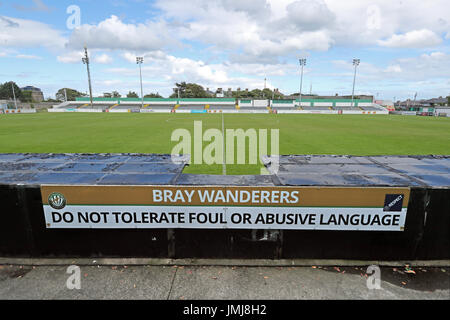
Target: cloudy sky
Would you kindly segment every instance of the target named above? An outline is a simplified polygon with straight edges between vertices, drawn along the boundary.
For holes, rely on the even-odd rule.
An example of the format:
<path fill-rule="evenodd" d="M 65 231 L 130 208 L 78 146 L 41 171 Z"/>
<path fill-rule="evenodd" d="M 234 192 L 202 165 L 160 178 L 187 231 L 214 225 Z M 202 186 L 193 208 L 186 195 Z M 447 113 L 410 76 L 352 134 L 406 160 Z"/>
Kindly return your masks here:
<path fill-rule="evenodd" d="M 170 94 L 176 81 L 195 82 L 209 88 L 262 88 L 266 77 L 268 88 L 279 88 L 282 93 L 298 92 L 300 80 L 298 58 L 307 58 L 302 92 L 331 95 L 351 93 L 353 77 L 352 58 L 362 59 L 357 76 L 356 94 L 372 94 L 381 99 L 404 99 L 418 94 L 418 99 L 450 95 L 450 8 L 448 0 L 191 0 L 97 0 L 0 0 L 0 82 L 15 81 L 21 86 L 32 85 L 42 88 L 46 97 L 54 96 L 59 88 L 68 87 L 87 92 L 87 75 L 81 59 L 84 44 L 89 46 L 94 95 L 116 90 L 124 94 L 131 90 L 139 92 L 139 70 L 135 62 L 136 55 L 143 56 L 144 93 L 157 92 L 165 96 Z"/>

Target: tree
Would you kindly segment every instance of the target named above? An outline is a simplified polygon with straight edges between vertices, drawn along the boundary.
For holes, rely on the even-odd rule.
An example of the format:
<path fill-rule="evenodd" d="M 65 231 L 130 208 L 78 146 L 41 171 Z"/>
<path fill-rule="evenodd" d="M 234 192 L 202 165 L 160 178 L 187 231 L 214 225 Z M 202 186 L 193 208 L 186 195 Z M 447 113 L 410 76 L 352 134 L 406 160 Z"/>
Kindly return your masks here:
<path fill-rule="evenodd" d="M 120 98 L 121 96 L 119 92 L 115 91 L 114 90 L 111 94 L 112 97 L 115 98 Z"/>
<path fill-rule="evenodd" d="M 127 98 L 139 98 L 138 94 L 135 92 L 129 91 L 128 95 L 127 93 Z"/>
<path fill-rule="evenodd" d="M 33 102 L 32 93 L 31 91 L 23 91 L 22 93 L 22 97 L 21 101 L 23 102 L 27 102 L 29 103 Z"/>
<path fill-rule="evenodd" d="M 56 103 L 61 101 L 56 99 L 50 98 L 46 98 L 48 99 L 44 100 L 44 102 L 51 102 Z"/>
<path fill-rule="evenodd" d="M 204 89 L 202 86 L 194 83 L 187 83 L 184 82 L 180 83 L 176 83 L 176 91 L 169 97 L 172 98 L 177 98 L 178 96 L 178 91 L 179 89 L 180 98 L 207 98 L 211 97 Z"/>
<path fill-rule="evenodd" d="M 264 94 L 264 98 L 267 99 L 272 99 L 272 96 L 274 100 L 281 99 L 284 97 L 278 90 L 272 91 L 271 89 L 267 88 L 262 90 Z"/>
<path fill-rule="evenodd" d="M 66 100 L 65 95 L 67 92 L 67 101 L 75 101 L 77 97 L 82 97 L 87 95 L 74 89 L 66 88 L 62 88 L 58 90 L 55 96 L 56 96 L 56 100 L 63 101 L 65 101 Z"/>
<path fill-rule="evenodd" d="M 158 93 L 152 93 L 144 95 L 144 98 L 164 98 Z"/>
<path fill-rule="evenodd" d="M 232 97 L 238 99 L 246 98 L 250 98 L 252 97 L 250 92 L 248 91 L 232 91 Z"/>
<path fill-rule="evenodd" d="M 251 97 L 256 98 L 261 98 L 263 97 L 263 93 L 262 90 L 258 89 L 255 89 L 251 91 L 250 92 Z"/>
<path fill-rule="evenodd" d="M 13 100 L 15 94 L 16 100 L 21 100 L 23 99 L 23 95 L 22 91 L 17 85 L 15 82 L 10 81 L 5 83 L 0 86 L 0 99 L 4 99 L 7 100 L 9 99 Z M 14 88 L 14 94 L 13 91 L 13 86 Z"/>
<path fill-rule="evenodd" d="M 279 99 L 283 99 L 284 95 L 277 90 L 273 92 L 270 88 L 266 88 L 262 90 L 258 89 L 254 89 L 250 91 L 245 90 L 245 91 L 240 90 L 238 91 L 232 91 L 232 97 L 238 99 L 262 99 L 260 98 L 269 99 Z"/>

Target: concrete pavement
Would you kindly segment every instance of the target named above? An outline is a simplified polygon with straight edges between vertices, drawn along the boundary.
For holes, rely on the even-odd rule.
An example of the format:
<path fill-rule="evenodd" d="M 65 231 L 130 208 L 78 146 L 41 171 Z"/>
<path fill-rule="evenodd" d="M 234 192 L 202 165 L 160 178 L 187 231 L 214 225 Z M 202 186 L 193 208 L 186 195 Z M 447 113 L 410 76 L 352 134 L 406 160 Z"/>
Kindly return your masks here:
<path fill-rule="evenodd" d="M 202 266 L 80 266 L 80 289 L 68 289 L 66 285 L 68 279 L 72 274 L 67 273 L 67 266 L 42 266 L 0 265 L 0 299 L 140 299 L 163 300 L 234 299 L 238 300 L 281 299 L 437 299 L 450 300 L 450 267 L 381 267 L 381 289 L 371 289 L 367 288 L 367 278 L 372 275 L 366 274 L 367 266 L 347 267 L 322 267 L 318 266 L 288 267 Z"/>

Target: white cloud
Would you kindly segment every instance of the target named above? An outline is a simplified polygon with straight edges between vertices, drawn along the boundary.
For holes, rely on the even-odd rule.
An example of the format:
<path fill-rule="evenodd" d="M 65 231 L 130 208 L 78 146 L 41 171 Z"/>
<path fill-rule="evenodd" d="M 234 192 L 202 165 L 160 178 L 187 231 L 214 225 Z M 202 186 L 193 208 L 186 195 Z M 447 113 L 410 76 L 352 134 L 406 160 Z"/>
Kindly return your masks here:
<path fill-rule="evenodd" d="M 291 23 L 297 26 L 299 30 L 316 30 L 321 29 L 334 23 L 335 15 L 331 12 L 326 4 L 323 0 L 301 0 L 290 3 L 286 8 L 287 14 L 287 22 Z"/>
<path fill-rule="evenodd" d="M 114 87 L 118 85 L 123 83 L 123 81 L 119 79 L 114 79 L 110 80 L 96 81 L 95 84 L 98 85 L 109 87 Z"/>
<path fill-rule="evenodd" d="M 384 82 L 397 81 L 405 82 L 429 81 L 439 79 L 447 79 L 450 68 L 450 54 L 437 51 L 414 57 L 394 59 L 385 67 L 363 62 L 362 61 L 358 69 L 358 77 L 370 81 L 380 81 Z M 354 70 L 351 61 L 345 61 L 339 60 L 333 62 L 336 67 L 347 71 L 340 76 L 352 76 L 351 70 Z"/>
<path fill-rule="evenodd" d="M 70 48 L 81 48 L 85 45 L 92 49 L 111 49 L 145 51 L 158 49 L 167 45 L 173 42 L 173 37 L 169 35 L 168 30 L 164 21 L 157 22 L 149 21 L 145 23 L 135 24 L 127 24 L 121 21 L 117 16 L 113 15 L 109 18 L 102 21 L 97 25 L 84 24 L 74 30 L 71 35 L 67 46 Z"/>
<path fill-rule="evenodd" d="M 401 73 L 403 71 L 401 67 L 399 66 L 401 65 L 396 64 L 395 65 L 391 65 L 386 68 L 385 72 L 388 73 Z"/>
<path fill-rule="evenodd" d="M 136 63 L 136 59 L 137 55 L 129 52 L 126 52 L 122 54 L 122 57 L 126 60 L 131 63 Z"/>
<path fill-rule="evenodd" d="M 15 56 L 16 58 L 23 59 L 37 60 L 41 60 L 43 58 L 35 55 L 19 54 Z"/>
<path fill-rule="evenodd" d="M 29 48 L 46 47 L 50 49 L 58 49 L 64 47 L 65 39 L 60 31 L 54 29 L 48 25 L 37 21 L 14 18 L 10 17 L 0 16 L 0 45 L 3 47 L 24 48 L 25 47 Z"/>
<path fill-rule="evenodd" d="M 386 40 L 382 40 L 378 41 L 379 45 L 392 48 L 417 48 L 432 47 L 438 45 L 442 42 L 442 39 L 433 32 L 426 29 L 416 30 L 408 32 L 404 34 L 393 34 L 390 38 Z"/>
<path fill-rule="evenodd" d="M 84 54 L 82 51 L 70 51 L 72 52 L 65 53 L 56 57 L 59 62 L 66 63 L 80 63 Z"/>
<path fill-rule="evenodd" d="M 109 64 L 113 62 L 113 60 L 109 55 L 105 54 L 100 54 L 102 55 L 95 55 L 94 58 L 94 62 L 96 62 L 102 64 Z"/>
<path fill-rule="evenodd" d="M 215 88 L 219 87 L 236 89 L 237 87 L 248 88 L 262 87 L 264 77 L 271 75 L 284 75 L 293 70 L 293 66 L 287 65 L 276 65 L 272 66 L 268 65 L 254 64 L 243 65 L 232 63 L 226 63 L 208 64 L 201 60 L 173 56 L 159 51 L 144 54 L 144 63 L 142 67 L 144 82 L 148 84 L 151 88 L 145 89 L 145 91 L 154 91 L 155 82 L 158 82 L 158 88 L 168 94 L 175 83 L 184 81 L 197 83 L 201 85 L 205 88 Z M 133 79 L 138 79 L 139 72 L 137 67 L 133 67 L 127 68 L 122 67 L 118 68 L 111 68 L 104 71 Z M 135 64 L 135 54 L 127 52 L 123 54 L 124 59 Z M 267 87 L 273 87 L 272 83 L 268 80 Z M 254 78 L 255 75 L 260 78 Z"/>
<path fill-rule="evenodd" d="M 84 51 L 80 50 L 75 50 L 73 51 L 69 51 L 58 56 L 57 57 L 58 62 L 74 64 L 75 63 L 81 63 L 84 56 Z M 97 50 L 91 50 L 95 52 L 93 54 L 90 50 L 89 55 L 91 58 L 92 62 L 103 64 L 109 64 L 113 62 L 113 58 L 107 54 L 104 53 L 100 54 L 96 54 L 95 51 Z"/>
<path fill-rule="evenodd" d="M 437 51 L 426 54 L 423 54 L 417 57 L 397 59 L 395 62 L 401 67 L 402 71 L 402 75 L 405 80 L 409 80 L 413 79 L 418 80 L 427 80 L 439 78 L 444 78 L 448 79 L 448 70 L 450 70 L 450 54 L 445 53 Z"/>
<path fill-rule="evenodd" d="M 446 0 L 431 0 L 427 2 L 412 0 L 408 2 L 393 2 L 389 0 L 374 0 L 369 3 L 358 0 L 276 0 L 245 1 L 229 0 L 210 1 L 206 0 L 193 0 L 188 2 L 183 0 L 158 0 L 155 5 L 163 12 L 163 18 L 178 23 L 170 26 L 173 34 L 181 39 L 197 41 L 228 54 L 232 61 L 244 63 L 255 63 L 277 64 L 282 59 L 296 55 L 301 51 L 327 51 L 334 45 L 345 46 L 357 46 L 378 45 L 392 47 L 423 48 L 437 46 L 441 41 L 438 35 L 450 31 L 449 19 L 442 9 L 447 6 Z"/>

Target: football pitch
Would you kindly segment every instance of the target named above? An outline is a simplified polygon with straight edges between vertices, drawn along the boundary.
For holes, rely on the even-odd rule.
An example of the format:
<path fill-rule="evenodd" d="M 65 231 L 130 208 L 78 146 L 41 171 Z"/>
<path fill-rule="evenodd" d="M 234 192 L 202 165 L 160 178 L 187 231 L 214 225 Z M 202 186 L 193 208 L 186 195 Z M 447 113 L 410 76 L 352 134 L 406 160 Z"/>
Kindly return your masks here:
<path fill-rule="evenodd" d="M 270 129 L 279 129 L 279 154 L 325 154 L 348 155 L 446 155 L 450 154 L 450 118 L 386 115 L 358 115 L 266 114 L 224 114 L 225 129 L 267 129 L 268 135 L 268 147 L 270 152 Z M 203 132 L 211 128 L 222 129 L 222 114 L 167 114 L 151 113 L 147 114 L 119 113 L 37 113 L 35 114 L 9 115 L 0 115 L 0 153 L 170 153 L 178 141 L 171 141 L 172 132 L 177 129 L 188 129 L 193 138 L 194 121 L 202 121 Z M 259 174 L 262 164 L 227 164 L 227 174 Z M 222 174 L 222 165 L 191 164 L 184 172 L 191 173 Z M 211 142 L 202 142 L 204 147 Z"/>

